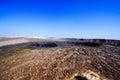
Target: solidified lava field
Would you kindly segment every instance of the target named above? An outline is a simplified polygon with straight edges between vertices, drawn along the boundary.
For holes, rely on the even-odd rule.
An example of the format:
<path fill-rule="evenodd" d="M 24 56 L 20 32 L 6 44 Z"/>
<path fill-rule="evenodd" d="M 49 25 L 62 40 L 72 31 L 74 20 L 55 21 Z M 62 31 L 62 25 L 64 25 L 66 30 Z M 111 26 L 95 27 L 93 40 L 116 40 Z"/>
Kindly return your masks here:
<path fill-rule="evenodd" d="M 9 45 L 1 46 L 0 49 L 0 80 L 119 80 L 120 78 L 120 46 L 116 45 L 97 43 L 91 42 L 71 41 L 73 40 L 67 41 L 41 41 L 37 40 L 36 42 L 20 43 L 21 44 Z"/>

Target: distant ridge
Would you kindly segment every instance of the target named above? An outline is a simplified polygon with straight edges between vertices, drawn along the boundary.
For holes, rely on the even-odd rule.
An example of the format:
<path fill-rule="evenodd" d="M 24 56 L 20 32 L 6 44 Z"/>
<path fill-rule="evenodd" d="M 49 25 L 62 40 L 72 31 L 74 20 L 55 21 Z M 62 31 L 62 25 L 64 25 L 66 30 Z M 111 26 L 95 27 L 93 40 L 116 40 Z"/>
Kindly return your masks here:
<path fill-rule="evenodd" d="M 38 41 L 36 42 L 41 41 L 64 41 L 62 42 L 66 41 L 79 42 L 85 42 L 98 43 L 102 44 L 115 45 L 120 46 L 120 40 L 116 40 L 106 39 L 89 39 L 75 38 L 59 38 L 49 37 L 49 38 L 34 36 L 7 36 L 5 37 L 0 37 L 0 48 L 2 46 L 11 45 L 24 43 L 33 42 Z"/>
<path fill-rule="evenodd" d="M 103 44 L 107 44 L 120 46 L 120 40 L 116 40 L 106 39 L 79 39 L 86 42 L 88 42 L 99 43 Z"/>

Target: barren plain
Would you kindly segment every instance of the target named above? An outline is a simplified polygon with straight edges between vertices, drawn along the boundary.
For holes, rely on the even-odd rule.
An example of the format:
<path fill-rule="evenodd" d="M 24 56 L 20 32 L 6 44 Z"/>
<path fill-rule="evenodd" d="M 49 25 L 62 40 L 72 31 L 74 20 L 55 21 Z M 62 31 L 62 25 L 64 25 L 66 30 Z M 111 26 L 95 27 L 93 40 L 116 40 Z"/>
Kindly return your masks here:
<path fill-rule="evenodd" d="M 51 38 L 47 39 L 43 38 L 39 38 L 11 37 L 3 37 L 5 38 L 0 38 L 0 80 L 120 80 L 120 48 L 119 39 L 116 43 L 115 41 L 117 40 L 106 40 L 102 41 L 98 39 L 96 42 L 96 40 L 70 39 L 55 39 Z"/>

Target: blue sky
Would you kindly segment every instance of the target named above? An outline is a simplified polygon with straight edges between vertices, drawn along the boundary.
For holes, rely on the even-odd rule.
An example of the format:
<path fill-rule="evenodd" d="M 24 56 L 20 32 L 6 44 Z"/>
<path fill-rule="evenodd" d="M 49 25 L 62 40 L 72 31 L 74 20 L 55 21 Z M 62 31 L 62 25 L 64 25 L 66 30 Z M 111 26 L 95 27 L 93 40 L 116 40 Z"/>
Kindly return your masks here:
<path fill-rule="evenodd" d="M 63 37 L 74 38 L 97 38 L 116 39 L 120 39 L 120 0 L 0 0 L 0 36 L 35 36 L 50 37 L 65 38 Z"/>

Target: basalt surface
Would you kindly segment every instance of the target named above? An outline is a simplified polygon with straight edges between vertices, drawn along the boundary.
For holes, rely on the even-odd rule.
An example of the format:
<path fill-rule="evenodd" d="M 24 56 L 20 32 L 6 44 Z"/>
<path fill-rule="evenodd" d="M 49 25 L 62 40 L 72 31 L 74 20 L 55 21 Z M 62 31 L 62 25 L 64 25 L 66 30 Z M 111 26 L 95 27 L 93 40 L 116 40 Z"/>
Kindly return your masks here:
<path fill-rule="evenodd" d="M 119 80 L 120 78 L 120 46 L 104 44 L 99 43 L 83 42 L 62 42 L 58 41 L 54 42 L 53 41 L 51 42 L 33 42 L 6 46 L 0 47 L 0 80 Z"/>

